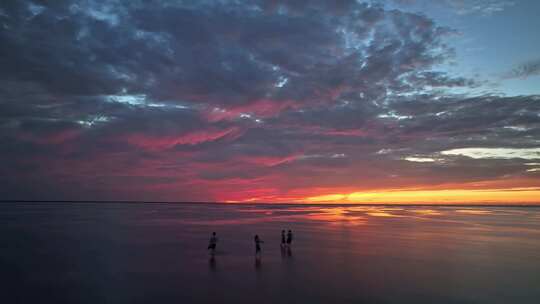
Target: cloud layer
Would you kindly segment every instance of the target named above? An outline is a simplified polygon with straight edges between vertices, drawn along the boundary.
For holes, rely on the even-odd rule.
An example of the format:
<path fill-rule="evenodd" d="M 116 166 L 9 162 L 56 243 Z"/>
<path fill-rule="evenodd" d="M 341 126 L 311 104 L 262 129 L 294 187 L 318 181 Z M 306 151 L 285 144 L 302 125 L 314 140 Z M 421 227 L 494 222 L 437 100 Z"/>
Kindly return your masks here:
<path fill-rule="evenodd" d="M 438 67 L 453 58 L 455 51 L 444 42 L 457 33 L 452 29 L 439 26 L 427 16 L 354 1 L 205 1 L 187 2 L 66 1 L 45 2 L 15 1 L 0 4 L 0 178 L 2 199 L 81 199 L 199 201 L 230 200 L 284 200 L 311 196 L 335 189 L 353 190 L 427 186 L 518 178 L 537 183 L 539 174 L 528 165 L 533 158 L 494 158 L 462 157 L 464 153 L 443 153 L 467 148 L 514 149 L 532 152 L 539 148 L 540 108 L 539 96 L 504 97 L 491 94 L 474 96 L 451 94 L 454 89 L 466 90 L 477 86 L 477 80 L 452 75 Z M 431 158 L 437 161 L 410 161 Z"/>

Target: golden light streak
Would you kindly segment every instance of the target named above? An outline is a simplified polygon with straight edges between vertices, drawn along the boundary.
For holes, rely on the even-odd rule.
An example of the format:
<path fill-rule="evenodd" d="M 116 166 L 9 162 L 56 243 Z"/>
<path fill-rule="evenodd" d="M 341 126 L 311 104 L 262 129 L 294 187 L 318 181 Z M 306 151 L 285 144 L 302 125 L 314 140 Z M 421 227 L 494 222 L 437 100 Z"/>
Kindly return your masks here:
<path fill-rule="evenodd" d="M 420 203 L 439 204 L 487 204 L 491 203 L 500 204 L 538 204 L 540 201 L 540 188 L 533 187 L 527 188 L 486 189 L 459 189 L 437 190 L 391 190 L 343 193 L 328 194 L 316 196 L 306 197 L 303 201 L 310 203 L 376 203 L 386 204 L 390 203 L 403 204 L 416 204 Z"/>
<path fill-rule="evenodd" d="M 342 201 L 347 199 L 347 195 L 343 194 L 330 194 L 328 195 L 321 195 L 307 198 L 306 200 L 313 203 L 318 202 L 335 202 Z"/>

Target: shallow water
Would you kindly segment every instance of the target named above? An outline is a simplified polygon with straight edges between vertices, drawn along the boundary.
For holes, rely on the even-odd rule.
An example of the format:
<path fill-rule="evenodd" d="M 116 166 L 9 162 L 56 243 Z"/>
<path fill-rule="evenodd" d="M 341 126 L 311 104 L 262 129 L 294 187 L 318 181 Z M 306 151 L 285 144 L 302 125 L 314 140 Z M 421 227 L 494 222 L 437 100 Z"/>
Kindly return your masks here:
<path fill-rule="evenodd" d="M 106 204 L 94 203 L 22 204 L 0 203 L 0 266 L 3 303 L 327 303 L 540 303 L 540 208 L 498 207 L 294 206 L 272 205 L 254 206 L 195 204 Z M 279 244 L 281 229 L 292 229 L 296 236 L 291 251 L 281 251 Z M 217 231 L 219 239 L 217 254 L 212 261 L 206 249 L 211 231 Z M 261 259 L 257 261 L 254 257 L 253 236 L 256 232 L 264 241 Z"/>

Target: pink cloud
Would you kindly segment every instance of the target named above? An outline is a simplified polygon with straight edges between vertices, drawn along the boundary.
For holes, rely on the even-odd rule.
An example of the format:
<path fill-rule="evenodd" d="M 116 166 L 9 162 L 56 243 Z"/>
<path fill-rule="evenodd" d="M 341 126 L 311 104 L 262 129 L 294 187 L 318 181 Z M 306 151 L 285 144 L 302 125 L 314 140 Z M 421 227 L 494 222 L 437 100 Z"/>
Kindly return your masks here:
<path fill-rule="evenodd" d="M 245 162 L 251 163 L 259 165 L 271 167 L 286 163 L 291 162 L 298 158 L 299 155 L 294 154 L 296 155 L 291 155 L 283 157 L 263 156 L 258 156 L 242 157 L 241 160 Z"/>
<path fill-rule="evenodd" d="M 177 145 L 195 145 L 207 142 L 215 141 L 226 137 L 232 139 L 236 138 L 241 135 L 242 132 L 240 128 L 236 127 L 233 127 L 222 130 L 217 130 L 219 129 L 196 131 L 180 135 L 160 136 L 154 136 L 146 134 L 134 134 L 127 136 L 126 140 L 131 144 L 140 147 L 150 150 L 161 150 L 171 148 Z"/>

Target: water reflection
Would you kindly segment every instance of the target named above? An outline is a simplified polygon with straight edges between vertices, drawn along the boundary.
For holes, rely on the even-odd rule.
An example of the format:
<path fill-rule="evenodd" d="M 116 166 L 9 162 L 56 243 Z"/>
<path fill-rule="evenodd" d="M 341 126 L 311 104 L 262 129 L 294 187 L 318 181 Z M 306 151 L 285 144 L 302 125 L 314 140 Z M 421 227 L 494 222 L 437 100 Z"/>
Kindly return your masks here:
<path fill-rule="evenodd" d="M 283 259 L 292 258 L 293 256 L 292 250 L 291 246 L 281 246 L 280 248 L 281 258 Z"/>
<path fill-rule="evenodd" d="M 211 256 L 209 260 L 209 268 L 211 272 L 216 272 L 217 270 L 217 264 L 216 260 L 214 256 Z"/>
<path fill-rule="evenodd" d="M 310 213 L 300 216 L 305 219 L 315 221 L 319 221 L 325 224 L 336 224 L 353 226 L 366 224 L 366 220 L 365 216 L 350 212 L 349 208 L 342 208 L 336 207 L 334 208 L 324 208 L 312 209 Z"/>
<path fill-rule="evenodd" d="M 163 295 L 158 302 L 201 303 L 219 302 L 230 303 L 440 303 L 537 303 L 540 296 L 538 284 L 540 241 L 540 208 L 421 207 L 345 206 L 255 206 L 262 212 L 238 212 L 247 206 L 165 205 L 138 205 L 116 206 L 87 204 L 57 208 L 41 206 L 35 210 L 0 207 L 0 234 L 8 245 L 0 251 L 0 262 L 4 261 L 2 271 L 10 279 L 2 282 L 11 296 L 6 303 L 37 303 L 43 295 L 49 295 L 52 303 L 104 303 L 111 297 L 118 303 L 142 303 L 156 301 L 148 296 Z M 268 236 L 263 258 L 253 258 L 253 239 L 249 231 L 256 230 L 262 236 Z M 206 256 L 207 232 L 216 230 L 220 236 L 219 251 L 214 258 Z M 298 236 L 293 247 L 280 247 L 279 233 L 283 227 L 292 228 Z M 21 275 L 34 278 L 30 280 L 21 279 Z M 36 250 L 41 257 L 36 261 Z"/>
<path fill-rule="evenodd" d="M 413 209 L 415 210 L 410 210 L 411 212 L 416 213 L 422 215 L 442 215 L 442 212 L 436 210 L 430 209 Z"/>
<path fill-rule="evenodd" d="M 387 212 L 381 211 L 377 211 L 379 212 L 369 212 L 365 213 L 371 216 L 378 217 L 403 217 L 400 215 L 394 214 Z"/>
<path fill-rule="evenodd" d="M 261 271 L 262 267 L 262 263 L 261 258 L 260 256 L 256 256 L 255 259 L 255 264 L 254 262 L 255 269 L 257 272 Z"/>
<path fill-rule="evenodd" d="M 461 209 L 454 211 L 458 213 L 477 215 L 483 215 L 492 214 L 492 211 L 487 210 L 469 209 Z"/>
<path fill-rule="evenodd" d="M 261 206 L 226 206 L 222 212 L 211 212 L 212 218 L 206 218 L 199 215 L 186 218 L 177 217 L 155 219 L 163 225 L 219 226 L 253 225 L 279 223 L 288 223 L 302 221 L 310 221 L 331 226 L 347 226 L 351 227 L 364 225 L 387 219 L 410 218 L 429 221 L 452 222 L 480 220 L 472 216 L 487 215 L 515 216 L 526 213 L 526 211 L 515 209 L 510 209 L 464 208 L 434 207 L 426 208 L 410 207 L 366 206 L 285 206 L 263 205 Z M 538 218 L 537 214 L 531 214 L 529 218 Z M 464 216 L 471 216 L 471 219 L 464 219 Z M 159 216 L 151 216 L 155 218 Z"/>

